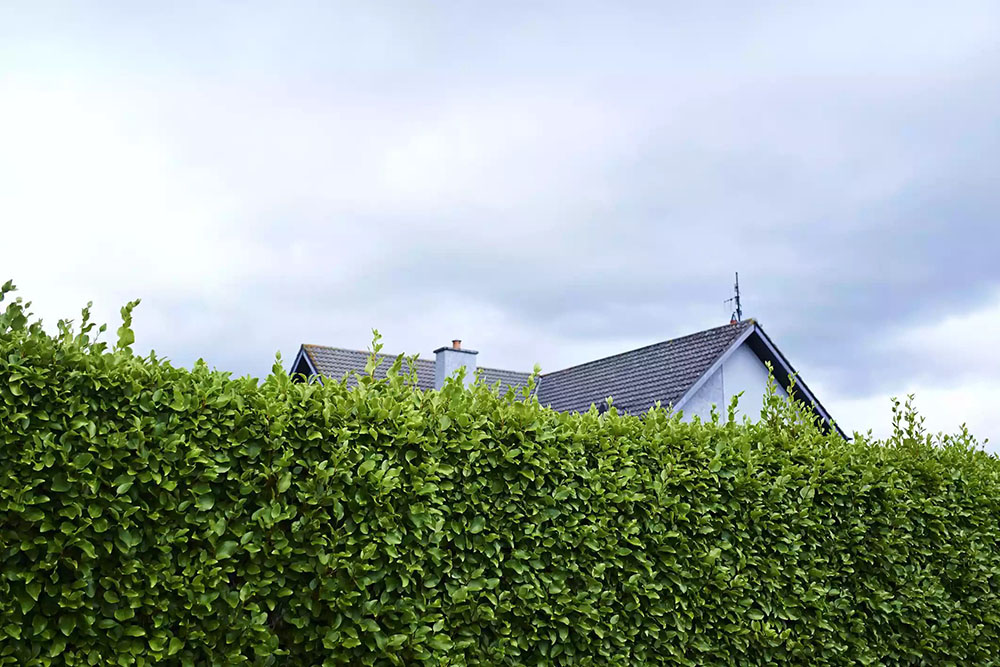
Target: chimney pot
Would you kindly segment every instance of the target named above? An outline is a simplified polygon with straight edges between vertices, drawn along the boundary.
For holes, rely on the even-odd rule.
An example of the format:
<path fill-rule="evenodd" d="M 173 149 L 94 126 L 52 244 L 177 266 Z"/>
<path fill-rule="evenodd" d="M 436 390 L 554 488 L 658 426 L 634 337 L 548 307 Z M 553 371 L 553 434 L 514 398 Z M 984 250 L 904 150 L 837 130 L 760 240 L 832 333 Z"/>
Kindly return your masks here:
<path fill-rule="evenodd" d="M 452 341 L 452 345 L 453 349 L 460 350 L 461 348 L 461 340 L 459 339 L 453 339 Z"/>

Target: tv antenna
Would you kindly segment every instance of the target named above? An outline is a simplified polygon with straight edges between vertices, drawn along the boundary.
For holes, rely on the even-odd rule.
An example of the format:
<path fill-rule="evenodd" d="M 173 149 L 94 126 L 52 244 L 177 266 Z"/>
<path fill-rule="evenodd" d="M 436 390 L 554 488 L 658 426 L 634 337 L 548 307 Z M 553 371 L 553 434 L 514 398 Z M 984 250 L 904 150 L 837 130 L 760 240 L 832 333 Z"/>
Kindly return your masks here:
<path fill-rule="evenodd" d="M 731 324 L 735 324 L 742 321 L 742 310 L 739 283 L 738 272 L 736 272 L 735 275 L 734 296 L 724 302 L 727 304 L 733 304 L 735 307 L 731 315 Z"/>

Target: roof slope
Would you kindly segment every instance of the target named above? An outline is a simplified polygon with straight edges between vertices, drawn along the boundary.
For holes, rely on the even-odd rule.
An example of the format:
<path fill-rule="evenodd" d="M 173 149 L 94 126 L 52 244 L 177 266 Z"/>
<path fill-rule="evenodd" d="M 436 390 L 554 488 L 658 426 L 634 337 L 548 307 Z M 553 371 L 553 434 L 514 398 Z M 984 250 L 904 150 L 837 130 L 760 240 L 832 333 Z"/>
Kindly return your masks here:
<path fill-rule="evenodd" d="M 371 352 L 307 344 L 302 346 L 313 366 L 319 374 L 327 377 L 339 379 L 352 372 L 363 373 Z M 505 392 L 509 387 L 518 389 L 526 385 L 531 373 L 479 367 L 476 374 L 488 385 L 492 385 L 499 381 L 501 392 Z M 435 384 L 435 361 L 417 358 L 415 362 L 415 368 L 417 375 L 417 386 L 423 390 L 433 389 Z M 375 372 L 376 378 L 384 378 L 388 369 L 396 359 L 394 355 L 381 353 L 377 355 L 381 361 Z M 348 377 L 349 386 L 356 386 L 357 380 L 353 375 Z M 404 360 L 404 373 L 409 371 Z"/>
<path fill-rule="evenodd" d="M 371 353 L 369 352 L 332 347 L 305 344 L 303 348 L 313 366 L 320 375 L 331 378 L 340 379 L 352 372 L 363 373 L 368 359 Z M 433 361 L 418 358 L 415 362 L 419 388 L 424 389 L 434 389 L 434 381 L 435 365 Z M 385 378 L 386 372 L 395 360 L 395 356 L 381 353 L 377 355 L 381 362 L 374 373 L 377 378 Z M 348 384 L 354 387 L 358 381 L 352 374 L 348 379 Z M 403 373 L 410 371 L 404 362 Z"/>
<path fill-rule="evenodd" d="M 777 382 L 787 388 L 795 371 L 754 320 L 748 319 L 662 342 L 540 376 L 534 393 L 541 403 L 561 412 L 585 412 L 593 405 L 601 406 L 609 395 L 618 409 L 634 414 L 646 411 L 658 402 L 665 406 L 679 407 L 681 400 L 738 341 L 745 340 L 760 360 L 772 364 Z M 315 345 L 302 345 L 299 359 L 306 357 L 316 373 L 338 380 L 352 372 L 363 373 L 370 352 Z M 489 385 L 500 383 L 501 392 L 511 388 L 517 390 L 526 386 L 531 373 L 480 367 L 476 370 L 479 377 Z M 433 389 L 435 384 L 435 360 L 417 358 L 415 364 L 418 387 L 425 390 Z M 810 402 L 828 425 L 833 423 L 829 415 L 800 378 L 795 381 L 799 396 Z M 376 377 L 382 378 L 395 359 L 394 355 L 378 354 L 382 362 L 376 370 Z M 348 376 L 347 382 L 351 387 L 357 383 L 356 377 Z"/>
<path fill-rule="evenodd" d="M 658 401 L 665 406 L 675 403 L 746 330 L 755 325 L 751 319 L 718 327 L 543 375 L 540 380 L 537 393 L 540 402 L 559 411 L 584 412 L 593 404 L 601 405 L 608 396 L 613 397 L 613 403 L 618 409 L 633 413 L 648 410 Z"/>

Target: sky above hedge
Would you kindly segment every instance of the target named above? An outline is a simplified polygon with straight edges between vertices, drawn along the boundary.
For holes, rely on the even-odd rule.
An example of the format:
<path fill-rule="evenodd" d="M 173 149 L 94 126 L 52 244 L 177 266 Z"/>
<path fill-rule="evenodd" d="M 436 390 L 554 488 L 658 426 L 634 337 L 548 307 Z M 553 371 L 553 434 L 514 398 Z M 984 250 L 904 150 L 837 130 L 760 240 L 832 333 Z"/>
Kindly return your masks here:
<path fill-rule="evenodd" d="M 13 277 L 48 321 L 74 313 L 90 298 L 108 321 L 127 298 L 143 297 L 136 319 L 137 349 L 153 348 L 185 365 L 200 357 L 237 373 L 265 374 L 278 348 L 289 358 L 301 342 L 364 348 L 374 326 L 383 331 L 387 350 L 428 353 L 456 336 L 480 351 L 482 365 L 551 370 L 728 321 L 732 272 L 740 270 L 747 315 L 756 316 L 844 426 L 887 431 L 890 396 L 914 392 L 931 428 L 953 429 L 964 419 L 979 435 L 1000 439 L 1000 359 L 993 342 L 1000 325 L 1000 174 L 995 165 L 1000 143 L 1000 7 L 993 3 L 830 3 L 823 6 L 726 3 L 668 10 L 659 3 L 517 3 L 500 6 L 408 2 L 395 4 L 202 5 L 69 7 L 34 3 L 0 9 L 0 278 Z"/>

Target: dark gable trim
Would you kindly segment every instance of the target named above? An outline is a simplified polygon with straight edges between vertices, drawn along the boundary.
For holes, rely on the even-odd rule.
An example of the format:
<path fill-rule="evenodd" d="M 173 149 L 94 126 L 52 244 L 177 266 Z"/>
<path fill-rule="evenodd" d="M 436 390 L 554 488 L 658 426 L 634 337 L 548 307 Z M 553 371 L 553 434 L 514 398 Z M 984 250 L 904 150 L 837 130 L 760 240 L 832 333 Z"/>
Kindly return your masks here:
<path fill-rule="evenodd" d="M 827 411 L 796 372 L 790 363 L 778 349 L 756 321 L 753 328 L 753 335 L 748 338 L 746 343 L 762 362 L 771 364 L 775 380 L 787 391 L 791 383 L 792 376 L 795 376 L 795 391 L 799 397 L 809 403 L 821 418 L 827 429 L 835 428 L 838 433 L 846 439 L 847 435 L 832 419 Z"/>
<path fill-rule="evenodd" d="M 304 345 L 302 345 L 291 367 L 291 376 L 301 378 L 306 382 L 321 381 L 319 374 L 306 350 Z"/>
<path fill-rule="evenodd" d="M 829 414 L 784 356 L 780 352 L 756 321 L 735 340 L 673 406 L 674 410 L 683 410 L 684 405 L 744 342 L 763 363 L 770 363 L 775 380 L 787 393 L 793 374 L 795 378 L 795 390 L 799 398 L 810 404 L 822 421 L 827 431 L 834 427 L 840 435 L 846 439 L 847 435 L 831 418 Z"/>

